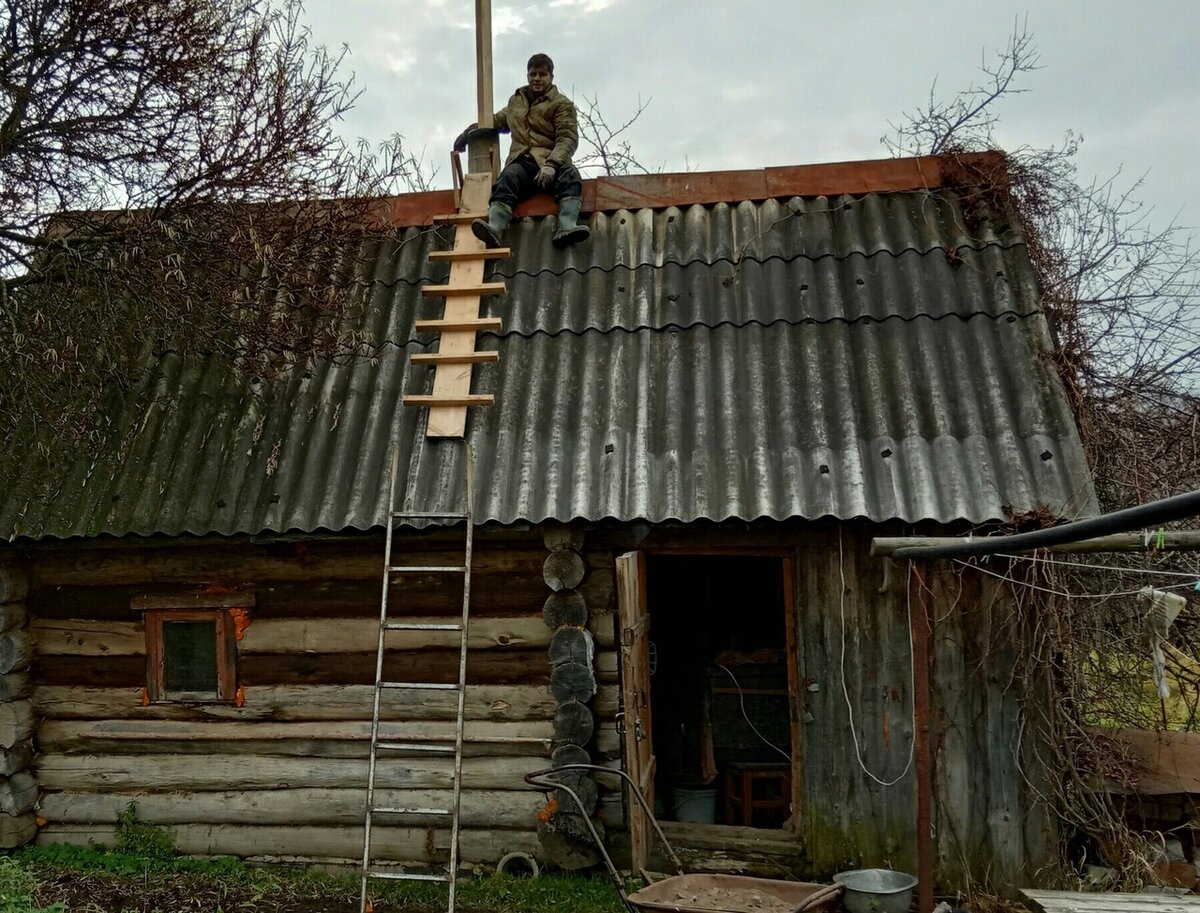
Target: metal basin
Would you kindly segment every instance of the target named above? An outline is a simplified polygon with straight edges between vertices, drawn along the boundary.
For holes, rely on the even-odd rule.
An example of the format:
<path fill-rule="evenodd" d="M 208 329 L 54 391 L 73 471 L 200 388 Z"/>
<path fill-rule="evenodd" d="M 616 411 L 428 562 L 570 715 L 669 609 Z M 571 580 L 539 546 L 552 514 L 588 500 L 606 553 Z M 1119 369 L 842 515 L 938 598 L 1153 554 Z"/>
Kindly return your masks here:
<path fill-rule="evenodd" d="M 917 878 L 906 873 L 883 869 L 864 869 L 844 872 L 834 875 L 833 880 L 844 887 L 843 904 L 849 913 L 907 913 L 911 904 L 913 888 L 917 885 Z"/>

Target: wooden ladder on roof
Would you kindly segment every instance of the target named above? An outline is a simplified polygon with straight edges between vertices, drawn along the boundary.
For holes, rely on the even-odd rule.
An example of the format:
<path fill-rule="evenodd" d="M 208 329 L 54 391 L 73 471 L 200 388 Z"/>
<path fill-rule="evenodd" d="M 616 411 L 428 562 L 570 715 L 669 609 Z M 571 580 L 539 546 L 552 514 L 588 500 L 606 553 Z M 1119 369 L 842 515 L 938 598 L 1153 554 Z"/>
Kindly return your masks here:
<path fill-rule="evenodd" d="M 411 363 L 433 365 L 435 370 L 432 393 L 423 395 L 405 395 L 402 402 L 407 406 L 424 406 L 429 408 L 425 437 L 456 438 L 464 437 L 467 407 L 494 404 L 493 394 L 471 394 L 471 384 L 474 364 L 498 361 L 498 352 L 476 350 L 477 332 L 501 329 L 501 318 L 482 317 L 480 313 L 482 298 L 505 292 L 504 282 L 483 282 L 485 262 L 510 256 L 510 248 L 488 248 L 471 232 L 470 223 L 477 218 L 486 218 L 492 178 L 489 172 L 462 174 L 460 158 L 455 154 L 452 158 L 457 212 L 433 217 L 434 224 L 449 224 L 455 227 L 453 247 L 448 250 L 430 252 L 430 259 L 437 262 L 448 261 L 451 267 L 447 285 L 425 285 L 421 291 L 424 296 L 445 298 L 445 304 L 442 318 L 417 320 L 414 328 L 419 332 L 437 332 L 441 334 L 437 352 L 412 355 Z"/>

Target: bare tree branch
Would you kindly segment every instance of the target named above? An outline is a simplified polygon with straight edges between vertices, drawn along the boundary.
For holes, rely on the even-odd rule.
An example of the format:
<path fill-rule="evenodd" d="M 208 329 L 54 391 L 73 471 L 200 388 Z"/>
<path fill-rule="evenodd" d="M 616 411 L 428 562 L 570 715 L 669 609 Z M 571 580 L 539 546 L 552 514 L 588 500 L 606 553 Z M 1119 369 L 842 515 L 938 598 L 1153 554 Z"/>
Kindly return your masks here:
<path fill-rule="evenodd" d="M 216 352 L 256 371 L 310 355 L 333 357 L 355 351 L 360 341 L 340 329 L 354 300 L 352 278 L 358 246 L 370 232 L 387 231 L 375 221 L 378 197 L 405 189 L 426 189 L 432 177 L 396 135 L 378 151 L 341 142 L 335 127 L 357 97 L 351 80 L 340 75 L 343 56 L 312 45 L 297 0 L 5 0 L 0 9 L 0 306 L 0 417 L 24 435 L 36 427 L 71 437 L 95 432 L 91 419 L 108 390 L 132 386 L 148 354 L 173 350 L 191 357 Z"/>

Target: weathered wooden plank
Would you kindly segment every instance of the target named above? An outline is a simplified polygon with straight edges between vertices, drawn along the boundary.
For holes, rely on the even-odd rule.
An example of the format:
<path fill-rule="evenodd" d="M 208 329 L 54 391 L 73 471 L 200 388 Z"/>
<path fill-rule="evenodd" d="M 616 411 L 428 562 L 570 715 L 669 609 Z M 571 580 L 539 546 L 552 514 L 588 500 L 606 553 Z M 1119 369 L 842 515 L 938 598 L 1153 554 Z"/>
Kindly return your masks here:
<path fill-rule="evenodd" d="M 86 586 L 138 585 L 150 590 L 154 584 L 210 584 L 214 582 L 253 583 L 257 586 L 273 581 L 377 580 L 382 556 L 382 540 L 375 548 L 363 541 L 351 549 L 344 544 L 326 547 L 299 544 L 271 547 L 207 545 L 188 548 L 77 549 L 63 552 L 48 550 L 40 554 L 32 573 L 34 588 L 65 585 Z M 473 555 L 473 574 L 531 574 L 540 579 L 543 550 L 530 566 L 531 551 L 524 548 L 482 547 Z M 453 563 L 456 553 L 461 558 L 461 550 L 448 541 L 428 542 L 415 537 L 399 537 L 394 552 L 400 564 Z M 410 554 L 421 559 L 409 562 Z"/>
<path fill-rule="evenodd" d="M 255 583 L 257 602 L 253 616 L 260 620 L 272 618 L 369 616 L 378 612 L 379 584 L 377 577 L 350 580 L 264 581 Z M 44 618 L 69 618 L 95 620 L 133 620 L 130 600 L 145 589 L 145 584 L 110 586 L 54 586 L 32 591 L 28 605 L 32 615 Z M 472 618 L 528 614 L 545 598 L 545 586 L 539 569 L 545 552 L 530 553 L 528 573 L 513 569 L 489 572 L 472 569 Z M 396 614 L 456 614 L 461 611 L 461 579 L 447 579 L 446 575 L 406 575 L 396 578 L 388 599 Z M 195 590 L 195 585 L 159 585 L 156 590 Z"/>
<path fill-rule="evenodd" d="M 32 810 L 38 799 L 38 785 L 32 774 L 27 771 L 20 771 L 3 780 L 0 780 L 0 814 L 16 816 Z"/>
<path fill-rule="evenodd" d="M 37 832 L 35 816 L 31 811 L 20 815 L 13 816 L 0 814 L 0 849 L 12 849 L 23 845 L 31 840 Z"/>
<path fill-rule="evenodd" d="M 0 748 L 9 749 L 30 738 L 33 732 L 34 722 L 33 703 L 28 700 L 21 700 L 0 703 Z"/>
<path fill-rule="evenodd" d="M 1134 774 L 1133 792 L 1142 796 L 1188 793 L 1200 793 L 1200 733 L 1127 729 L 1110 729 L 1096 732 L 1113 739 L 1124 746 Z M 1116 787 L 1114 791 L 1123 791 L 1122 787 Z"/>
<path fill-rule="evenodd" d="M 28 592 L 28 575 L 19 568 L 9 565 L 0 568 L 0 603 L 18 602 L 24 600 Z"/>
<path fill-rule="evenodd" d="M 370 652 L 376 647 L 378 632 L 377 619 L 362 617 L 338 619 L 284 619 L 252 620 L 239 645 L 240 654 L 301 652 L 328 654 Z M 145 651 L 144 629 L 140 622 L 82 621 L 38 618 L 31 623 L 30 630 L 36 638 L 39 653 L 46 655 L 143 655 Z M 542 621 L 532 614 L 524 617 L 474 619 L 470 626 L 468 643 L 472 650 L 549 646 L 550 635 Z M 458 636 L 450 632 L 398 631 L 388 634 L 388 648 L 400 650 L 448 647 Z M 406 617 L 406 621 L 436 623 L 439 617 Z"/>
<path fill-rule="evenodd" d="M 359 825 L 363 821 L 366 798 L 365 785 L 357 788 L 331 789 L 294 788 L 243 791 L 146 793 L 58 791 L 45 794 L 40 802 L 40 816 L 56 824 L 114 824 L 129 802 L 135 802 L 137 819 L 156 824 L 244 824 L 250 821 L 256 825 Z M 463 790 L 460 803 L 461 820 L 465 827 L 532 828 L 545 799 L 537 792 L 511 790 Z M 389 807 L 450 808 L 452 790 L 406 790 L 384 789 L 375 791 L 376 804 Z M 446 820 L 408 818 L 405 822 L 444 825 Z"/>
<path fill-rule="evenodd" d="M 25 630 L 12 630 L 0 635 L 0 674 L 5 674 L 23 669 L 28 666 L 34 654 L 34 638 Z"/>
<path fill-rule="evenodd" d="M 1021 893 L 1032 906 L 1043 913 L 1198 913 L 1200 909 L 1200 897 L 1183 895 L 1124 893 L 1050 891 L 1022 889 Z"/>
<path fill-rule="evenodd" d="M 232 752 L 239 751 L 239 743 L 250 742 L 263 746 L 264 753 L 272 753 L 272 742 L 304 743 L 314 755 L 363 757 L 370 738 L 371 721 L 274 722 L 268 721 L 208 721 L 201 723 L 187 721 L 110 719 L 97 721 L 45 720 L 38 729 L 38 744 L 46 751 L 98 751 L 100 746 L 135 745 L 139 751 L 153 751 L 155 743 L 162 742 L 169 751 L 181 752 L 189 749 L 204 753 L 214 753 L 214 748 Z M 553 722 L 548 719 L 510 722 L 472 721 L 465 724 L 464 737 L 467 742 L 495 742 L 505 739 L 542 739 L 546 753 L 553 735 Z M 452 740 L 457 726 L 455 721 L 408 721 L 381 723 L 380 738 L 390 741 L 409 741 L 419 739 Z M 496 746 L 512 753 L 528 753 L 542 750 L 537 744 L 520 746 Z"/>
<path fill-rule="evenodd" d="M 239 646 L 239 653 L 320 653 L 327 654 L 371 652 L 377 641 L 377 618 L 361 617 L 334 619 L 286 619 L 252 620 Z M 39 653 L 47 655 L 143 655 L 145 649 L 143 624 L 135 622 L 35 619 L 29 628 L 37 641 Z M 549 646 L 550 635 L 544 624 L 532 614 L 522 617 L 472 619 L 468 644 L 472 650 Z M 416 650 L 428 648 L 447 648 L 457 635 L 444 632 L 402 631 L 388 634 L 388 648 L 398 650 Z M 436 623 L 439 617 L 404 616 L 406 621 Z"/>
<path fill-rule="evenodd" d="M 362 827 L 330 827 L 227 825 L 178 825 L 169 828 L 178 850 L 187 855 L 229 855 L 253 858 L 306 857 L 317 859 L 342 860 L 362 859 Z M 449 829 L 407 828 L 375 825 L 372 830 L 372 844 L 379 860 L 389 862 L 444 862 L 448 855 Z M 539 848 L 534 830 L 472 829 L 460 831 L 460 858 L 466 862 L 494 864 L 502 855 L 515 850 L 536 854 Z M 38 833 L 37 844 L 66 843 L 111 847 L 116 843 L 115 829 L 104 825 L 49 825 Z"/>
<path fill-rule="evenodd" d="M 33 753 L 31 746 L 27 744 L 21 744 L 11 749 L 0 749 L 0 776 L 10 776 L 29 767 L 32 763 Z"/>
<path fill-rule="evenodd" d="M 29 674 L 25 672 L 11 672 L 0 676 L 0 702 L 18 700 L 30 696 L 32 689 L 32 685 Z"/>
<path fill-rule="evenodd" d="M 239 657 L 238 666 L 239 681 L 248 688 L 270 685 L 352 685 L 373 684 L 376 656 L 373 649 L 370 653 L 320 654 L 297 653 L 283 654 L 252 654 Z M 33 672 L 35 683 L 107 687 L 143 687 L 145 683 L 145 656 L 38 656 Z M 550 668 L 545 649 L 474 650 L 470 655 L 467 672 L 469 684 L 548 684 Z M 457 681 L 459 655 L 457 649 L 433 650 L 389 651 L 385 658 L 385 677 L 391 680 Z M 616 681 L 614 664 L 609 681 Z"/>
<path fill-rule="evenodd" d="M 370 719 L 374 687 L 367 685 L 270 685 L 245 689 L 245 706 L 237 707 L 221 704 L 164 704 L 142 705 L 142 687 L 108 688 L 45 685 L 35 689 L 33 699 L 42 718 L 52 720 L 121 718 L 201 721 L 213 719 L 299 721 Z M 556 702 L 545 685 L 469 685 L 464 702 L 467 720 L 511 721 L 516 720 L 545 720 L 554 717 Z M 457 695 L 452 692 L 430 691 L 388 691 L 381 707 L 383 720 L 450 720 L 456 717 Z M 597 713 L 611 714 L 617 708 L 618 694 L 615 685 L 602 686 L 594 704 Z"/>
<path fill-rule="evenodd" d="M 255 763 L 255 759 L 262 756 L 341 760 L 365 759 L 368 755 L 367 741 L 344 741 L 324 739 L 252 739 L 240 740 L 224 745 L 211 740 L 154 740 L 137 745 L 137 750 L 147 757 L 208 755 L 219 749 L 229 756 L 245 759 L 246 763 Z M 549 756 L 551 740 L 515 744 L 504 742 L 469 742 L 464 745 L 463 754 L 465 758 L 499 758 L 524 756 L 533 751 L 545 751 Z M 48 750 L 62 751 L 73 754 L 114 754 L 131 751 L 131 740 L 99 737 L 73 744 L 56 743 L 46 746 Z M 415 756 L 414 752 L 399 753 L 403 757 Z"/>
<path fill-rule="evenodd" d="M 175 756 L 144 756 L 134 753 L 97 756 L 40 753 L 33 771 L 44 790 L 112 791 L 117 790 L 180 790 L 201 792 L 240 789 L 315 788 L 349 788 L 366 783 L 367 761 L 360 759 L 331 760 L 297 757 L 206 755 Z M 453 758 L 396 758 L 382 757 L 377 768 L 377 784 L 382 788 L 413 789 L 444 789 L 453 786 Z M 463 789 L 528 789 L 522 778 L 525 773 L 546 767 L 548 754 L 523 757 L 466 759 L 463 764 Z"/>
<path fill-rule="evenodd" d="M 0 603 L 0 632 L 5 632 L 23 626 L 27 618 L 27 609 L 25 601 L 20 602 Z"/>

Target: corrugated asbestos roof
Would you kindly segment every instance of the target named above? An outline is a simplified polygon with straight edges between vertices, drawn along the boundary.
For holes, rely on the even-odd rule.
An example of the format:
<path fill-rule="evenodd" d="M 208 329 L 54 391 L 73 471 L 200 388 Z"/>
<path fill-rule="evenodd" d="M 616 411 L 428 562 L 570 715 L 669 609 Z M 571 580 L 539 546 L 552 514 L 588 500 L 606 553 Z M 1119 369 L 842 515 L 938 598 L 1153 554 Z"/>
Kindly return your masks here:
<path fill-rule="evenodd" d="M 728 519 L 823 517 L 983 522 L 1042 504 L 1067 517 L 1096 513 L 1095 498 L 1066 398 L 1046 354 L 1050 343 L 1026 249 L 1017 229 L 988 216 L 968 226 L 954 193 L 921 191 L 596 213 L 591 242 L 562 253 L 550 246 L 553 219 L 525 218 L 509 234 L 514 256 L 493 268 L 509 287 L 486 308 L 506 321 L 503 333 L 483 336 L 480 347 L 500 349 L 500 364 L 477 367 L 474 391 L 495 393 L 496 407 L 471 410 L 467 432 L 476 454 L 476 515 L 480 521 Z M 371 528 L 383 522 L 389 442 L 401 443 L 406 498 L 416 510 L 454 509 L 461 503 L 460 446 L 423 440 L 424 411 L 399 406 L 404 393 L 428 392 L 432 370 L 409 365 L 407 355 L 431 346 L 413 331 L 413 319 L 436 315 L 441 304 L 419 297 L 421 284 L 444 281 L 447 269 L 430 265 L 426 254 L 449 245 L 449 229 L 408 230 L 397 240 L 361 252 L 362 332 L 384 346 L 379 359 L 345 365 L 309 364 L 274 382 L 257 382 L 215 361 L 185 364 L 172 357 L 156 365 L 107 448 L 78 458 L 66 472 L 29 469 L 0 506 L 0 533 L 7 538 L 112 534 L 247 533 Z"/>

